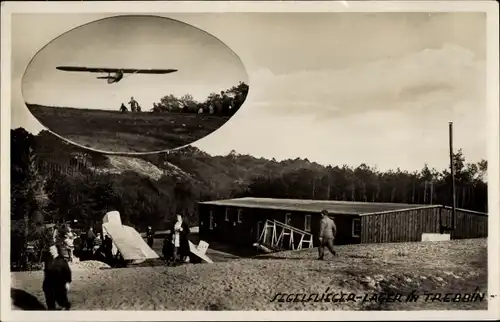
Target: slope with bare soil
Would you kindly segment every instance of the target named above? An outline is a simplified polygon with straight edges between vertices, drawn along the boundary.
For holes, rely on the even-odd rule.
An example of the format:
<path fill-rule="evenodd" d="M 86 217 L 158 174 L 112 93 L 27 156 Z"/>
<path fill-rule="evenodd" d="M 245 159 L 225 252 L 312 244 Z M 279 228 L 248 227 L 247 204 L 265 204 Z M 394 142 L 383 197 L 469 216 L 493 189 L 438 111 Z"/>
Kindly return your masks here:
<path fill-rule="evenodd" d="M 487 293 L 487 241 L 482 239 L 441 242 L 361 245 L 339 246 L 338 250 L 339 256 L 323 261 L 316 260 L 317 250 L 313 249 L 296 252 L 289 252 L 212 264 L 186 265 L 175 267 L 149 267 L 74 271 L 74 281 L 71 296 L 75 309 L 130 309 L 145 310 L 150 309 L 191 310 L 406 310 L 487 309 L 487 300 L 464 303 L 444 302 L 425 302 L 423 292 L 458 293 L 473 293 L 478 286 L 481 292 Z M 393 291 L 405 294 L 416 289 L 422 296 L 417 303 L 370 303 L 359 300 L 352 302 L 287 302 L 271 301 L 277 293 L 299 293 L 308 295 L 314 293 L 355 293 L 360 296 L 382 292 Z M 12 273 L 12 287 L 35 295 L 43 304 L 43 295 L 40 290 L 42 272 L 28 273 Z"/>
<path fill-rule="evenodd" d="M 95 172 L 106 173 L 112 173 L 119 174 L 127 171 L 131 171 L 155 180 L 161 179 L 162 175 L 169 174 L 179 177 L 191 178 L 192 176 L 173 164 L 167 162 L 163 164 L 161 169 L 150 162 L 140 158 L 134 157 L 129 157 L 114 155 L 104 155 L 108 162 L 107 166 L 101 166 L 91 167 Z"/>

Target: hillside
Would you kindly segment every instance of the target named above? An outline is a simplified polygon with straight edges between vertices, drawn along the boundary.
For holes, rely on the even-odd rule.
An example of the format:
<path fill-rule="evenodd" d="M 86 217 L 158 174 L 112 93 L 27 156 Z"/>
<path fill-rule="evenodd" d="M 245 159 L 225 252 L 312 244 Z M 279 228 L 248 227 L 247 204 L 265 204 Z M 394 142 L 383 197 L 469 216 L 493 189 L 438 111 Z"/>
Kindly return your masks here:
<path fill-rule="evenodd" d="M 226 123 L 229 117 L 225 116 L 212 116 L 204 114 L 159 112 L 145 112 L 137 113 L 88 109 L 80 109 L 65 107 L 52 107 L 33 104 L 27 104 L 29 110 L 45 127 L 67 139 L 80 145 L 107 152 L 147 152 L 171 149 L 195 142 L 216 130 Z"/>
<path fill-rule="evenodd" d="M 483 301 L 451 302 L 425 300 L 424 292 L 439 292 L 443 298 L 445 293 L 474 293 L 477 287 L 480 293 L 487 294 L 487 241 L 483 239 L 442 242 L 352 245 L 336 247 L 339 254 L 336 258 L 329 257 L 324 261 L 316 261 L 317 249 L 277 253 L 270 257 L 249 258 L 211 264 L 185 265 L 178 267 L 143 267 L 137 268 L 81 270 L 74 271 L 74 281 L 70 295 L 75 310 L 448 310 L 487 309 L 488 296 Z M 354 293 L 360 297 L 354 302 L 287 302 L 271 301 L 278 293 L 325 294 L 330 293 Z M 10 273 L 14 294 L 25 292 L 37 298 L 33 302 L 44 303 L 41 285 L 42 272 Z M 365 294 L 371 295 L 385 293 L 400 293 L 402 302 L 361 302 Z M 406 297 L 412 290 L 417 290 L 420 297 L 416 303 L 405 303 Z M 112 294 L 120 293 L 118 298 Z"/>
<path fill-rule="evenodd" d="M 178 167 L 170 163 L 163 164 L 162 169 L 143 159 L 135 157 L 120 156 L 114 155 L 106 155 L 107 163 L 106 166 L 89 166 L 89 169 L 93 169 L 96 173 L 109 174 L 121 174 L 125 172 L 133 172 L 145 177 L 148 177 L 156 181 L 165 175 L 178 177 L 191 178 L 190 174 L 185 172 Z"/>
<path fill-rule="evenodd" d="M 440 172 L 425 165 L 420 172 L 409 172 L 401 170 L 381 172 L 365 164 L 356 167 L 340 166 L 325 166 L 300 158 L 280 161 L 239 154 L 235 151 L 225 156 L 213 156 L 191 146 L 169 152 L 131 157 L 102 154 L 83 149 L 68 143 L 44 130 L 34 137 L 22 128 L 11 131 L 12 190 L 12 220 L 21 221 L 29 212 L 33 222 L 59 220 L 64 216 L 90 223 L 100 219 L 107 210 L 119 210 L 125 222 L 141 230 L 150 225 L 162 230 L 177 213 L 183 213 L 193 226 L 198 225 L 197 202 L 201 201 L 239 197 L 254 197 L 408 203 L 413 204 L 450 204 L 450 175 L 446 169 Z M 487 169 L 487 161 L 482 161 L 476 164 L 467 163 L 460 150 L 454 157 L 456 175 L 457 207 L 479 211 L 487 211 L 487 185 L 484 179 Z M 31 195 L 38 196 L 34 202 L 26 203 L 27 188 L 33 190 Z"/>

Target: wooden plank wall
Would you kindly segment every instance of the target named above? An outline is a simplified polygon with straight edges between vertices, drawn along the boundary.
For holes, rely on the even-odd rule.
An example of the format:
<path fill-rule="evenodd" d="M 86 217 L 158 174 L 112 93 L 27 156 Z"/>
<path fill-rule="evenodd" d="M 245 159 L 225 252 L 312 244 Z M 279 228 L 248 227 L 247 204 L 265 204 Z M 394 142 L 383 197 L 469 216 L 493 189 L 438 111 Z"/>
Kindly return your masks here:
<path fill-rule="evenodd" d="M 455 225 L 455 229 L 452 234 L 452 239 L 477 238 L 483 238 L 488 236 L 488 216 L 483 214 L 478 213 L 461 209 L 457 209 L 456 212 Z M 452 215 L 452 210 L 447 207 L 442 207 L 442 215 L 443 221 L 446 225 L 451 227 Z"/>
<path fill-rule="evenodd" d="M 420 241 L 422 233 L 440 233 L 440 225 L 451 226 L 451 210 L 441 206 L 432 207 L 399 211 L 377 214 L 361 216 L 362 233 L 361 236 L 361 243 L 411 242 L 412 241 Z M 456 210 L 456 227 L 451 239 L 476 238 L 482 238 L 487 237 L 488 216 L 480 213 L 465 211 L 467 210 Z"/>
<path fill-rule="evenodd" d="M 347 216 L 345 222 L 343 216 L 334 215 L 339 233 L 337 244 L 370 243 L 403 242 L 420 241 L 422 233 L 440 233 L 441 225 L 451 227 L 451 208 L 436 205 L 430 207 L 389 212 L 361 216 L 361 239 L 348 238 L 351 233 L 351 217 Z M 243 222 L 234 224 L 236 209 L 231 212 L 231 222 L 225 222 L 225 207 L 205 205 L 200 205 L 199 213 L 200 217 L 200 236 L 207 240 L 217 240 L 232 243 L 236 241 L 249 245 L 255 241 L 257 221 L 262 221 L 275 219 L 284 223 L 285 212 L 266 209 L 243 209 Z M 488 236 L 488 215 L 461 209 L 456 209 L 455 230 L 452 234 L 452 239 L 475 238 L 484 238 Z M 292 225 L 303 230 L 304 213 L 292 213 Z M 319 215 L 312 215 L 312 232 L 315 236 L 319 227 Z M 216 225 L 212 231 L 208 229 L 209 209 L 214 211 L 214 221 Z M 340 238 L 341 232 L 345 232 L 347 238 Z M 317 242 L 315 237 L 315 247 Z"/>
<path fill-rule="evenodd" d="M 241 208 L 243 217 L 241 223 L 236 223 L 238 207 L 229 207 L 214 205 L 199 204 L 199 215 L 200 237 L 207 241 L 217 241 L 234 245 L 236 244 L 251 245 L 257 241 L 257 223 L 268 220 L 276 220 L 284 223 L 286 214 L 291 213 L 291 225 L 301 230 L 305 230 L 305 215 L 311 215 L 311 229 L 310 233 L 313 234 L 313 243 L 315 247 L 318 245 L 318 236 L 321 217 L 319 213 L 311 213 L 266 209 Z M 352 237 L 352 221 L 359 216 L 330 214 L 334 217 L 337 228 L 337 236 L 334 243 L 338 245 L 347 244 L 355 244 L 360 243 L 360 237 Z M 214 219 L 214 229 L 209 229 L 209 214 L 211 209 L 213 211 Z M 298 246 L 300 239 L 300 234 L 294 234 L 295 247 Z M 225 209 L 228 208 L 229 221 L 225 221 Z M 278 227 L 277 234 L 279 235 L 282 229 Z M 285 243 L 288 243 L 288 237 L 285 237 Z"/>

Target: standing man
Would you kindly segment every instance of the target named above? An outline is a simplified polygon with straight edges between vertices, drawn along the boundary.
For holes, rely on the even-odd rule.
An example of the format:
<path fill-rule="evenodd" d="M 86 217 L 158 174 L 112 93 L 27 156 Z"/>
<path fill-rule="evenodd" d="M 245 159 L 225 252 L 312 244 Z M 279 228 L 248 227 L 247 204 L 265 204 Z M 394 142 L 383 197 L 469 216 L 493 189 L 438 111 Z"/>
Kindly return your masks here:
<path fill-rule="evenodd" d="M 89 255 L 92 254 L 94 240 L 96 237 L 92 227 L 90 227 L 86 235 L 86 247 Z"/>
<path fill-rule="evenodd" d="M 103 244 L 103 248 L 107 259 L 112 259 L 113 255 L 112 253 L 113 247 L 113 242 L 109 235 L 105 235 L 104 237 Z"/>
<path fill-rule="evenodd" d="M 92 251 L 94 255 L 95 256 L 100 249 L 102 245 L 102 241 L 101 234 L 99 233 L 96 234 L 98 235 L 94 238 L 93 243 L 93 247 Z"/>
<path fill-rule="evenodd" d="M 327 247 L 330 252 L 335 256 L 337 255 L 333 247 L 334 241 L 336 234 L 336 226 L 333 220 L 329 218 L 327 210 L 322 210 L 321 214 L 322 218 L 320 223 L 319 240 L 319 260 L 323 260 L 324 256 L 324 248 Z"/>
<path fill-rule="evenodd" d="M 146 235 L 147 239 L 147 243 L 150 248 L 152 248 L 154 243 L 154 234 L 151 226 L 148 226 Z"/>
<path fill-rule="evenodd" d="M 134 112 L 138 111 L 137 110 L 138 102 L 133 98 L 135 97 L 131 97 L 131 99 L 129 103 L 131 107 L 131 111 Z"/>
<path fill-rule="evenodd" d="M 230 99 L 228 95 L 223 91 L 221 91 L 222 102 L 223 108 L 223 114 L 228 115 L 230 111 L 231 106 L 230 101 Z"/>
<path fill-rule="evenodd" d="M 58 304 L 66 310 L 70 310 L 71 306 L 68 297 L 68 292 L 70 288 L 70 284 L 72 281 L 72 275 L 71 270 L 67 262 L 63 256 L 61 248 L 53 244 L 50 249 L 51 258 L 46 261 L 44 271 L 43 291 L 45 295 L 46 302 L 48 310 L 56 310 L 56 303 Z"/>

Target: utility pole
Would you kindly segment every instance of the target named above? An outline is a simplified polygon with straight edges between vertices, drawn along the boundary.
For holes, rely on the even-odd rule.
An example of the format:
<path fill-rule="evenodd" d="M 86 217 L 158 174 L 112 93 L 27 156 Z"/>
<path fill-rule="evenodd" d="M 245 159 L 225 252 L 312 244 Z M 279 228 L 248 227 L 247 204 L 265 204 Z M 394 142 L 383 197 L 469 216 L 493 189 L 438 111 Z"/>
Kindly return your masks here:
<path fill-rule="evenodd" d="M 456 202 L 455 187 L 455 173 L 453 155 L 453 122 L 449 122 L 449 143 L 450 163 L 451 179 L 452 183 L 451 187 L 452 201 L 452 218 L 451 229 L 453 233 L 455 226 L 455 206 Z"/>
<path fill-rule="evenodd" d="M 433 198 L 434 192 L 433 182 L 430 182 L 430 203 L 432 206 L 433 202 Z"/>

